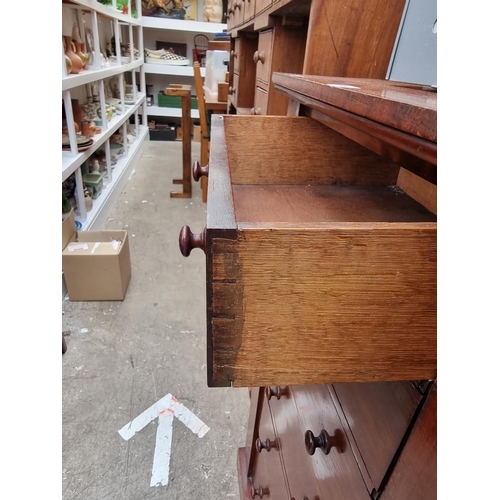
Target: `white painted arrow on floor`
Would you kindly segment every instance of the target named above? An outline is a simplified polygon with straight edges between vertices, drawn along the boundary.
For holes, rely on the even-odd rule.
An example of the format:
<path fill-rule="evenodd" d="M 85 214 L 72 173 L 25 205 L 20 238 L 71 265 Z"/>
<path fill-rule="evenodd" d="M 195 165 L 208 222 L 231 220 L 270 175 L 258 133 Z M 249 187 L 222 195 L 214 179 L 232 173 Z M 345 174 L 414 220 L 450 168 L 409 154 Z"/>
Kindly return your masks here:
<path fill-rule="evenodd" d="M 121 437 L 127 441 L 140 431 L 156 418 L 158 418 L 158 425 L 150 486 L 168 485 L 172 439 L 173 423 L 174 416 L 184 424 L 184 425 L 201 439 L 210 429 L 206 424 L 177 400 L 172 394 L 169 393 L 162 398 L 118 431 Z"/>

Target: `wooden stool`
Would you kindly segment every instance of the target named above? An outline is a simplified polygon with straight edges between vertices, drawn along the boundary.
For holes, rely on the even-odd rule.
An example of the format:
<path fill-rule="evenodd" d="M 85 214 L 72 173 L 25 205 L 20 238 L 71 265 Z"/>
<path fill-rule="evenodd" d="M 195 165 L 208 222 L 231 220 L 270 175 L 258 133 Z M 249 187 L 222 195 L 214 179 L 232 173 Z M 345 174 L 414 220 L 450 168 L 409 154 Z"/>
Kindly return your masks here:
<path fill-rule="evenodd" d="M 182 173 L 183 171 L 182 179 L 174 179 L 173 184 L 182 184 L 182 191 L 172 191 L 169 195 L 173 198 L 191 198 L 192 194 L 191 175 L 191 85 L 170 84 L 165 93 L 170 96 L 177 96 L 181 97 L 182 103 L 182 134 L 183 150 Z"/>

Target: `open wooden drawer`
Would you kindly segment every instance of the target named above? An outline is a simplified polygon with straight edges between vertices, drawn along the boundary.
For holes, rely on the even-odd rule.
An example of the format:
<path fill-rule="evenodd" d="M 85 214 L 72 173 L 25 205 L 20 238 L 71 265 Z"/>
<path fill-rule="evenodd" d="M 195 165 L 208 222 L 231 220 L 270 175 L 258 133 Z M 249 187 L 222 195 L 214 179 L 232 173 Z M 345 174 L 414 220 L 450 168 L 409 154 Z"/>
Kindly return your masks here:
<path fill-rule="evenodd" d="M 212 123 L 206 231 L 201 235 L 192 235 L 186 225 L 181 232 L 180 243 L 184 256 L 196 247 L 204 247 L 207 257 L 207 358 L 209 386 L 228 385 L 240 386 L 297 385 L 342 382 L 430 379 L 436 377 L 436 215 L 406 194 L 398 185 L 399 165 L 378 155 L 309 117 L 238 116 L 215 116 Z"/>

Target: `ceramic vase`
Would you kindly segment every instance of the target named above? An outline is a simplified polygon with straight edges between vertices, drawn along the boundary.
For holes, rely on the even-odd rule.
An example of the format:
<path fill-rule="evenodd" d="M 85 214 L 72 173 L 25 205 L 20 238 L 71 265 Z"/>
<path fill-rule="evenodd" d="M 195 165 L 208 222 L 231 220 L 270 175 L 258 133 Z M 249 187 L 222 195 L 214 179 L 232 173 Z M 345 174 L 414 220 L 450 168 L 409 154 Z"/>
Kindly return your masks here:
<path fill-rule="evenodd" d="M 73 118 L 74 119 L 75 127 L 75 129 L 77 125 L 78 131 L 80 131 L 82 121 L 84 116 L 83 111 L 79 103 L 78 99 L 73 99 L 71 100 L 72 104 Z"/>
<path fill-rule="evenodd" d="M 203 13 L 205 23 L 206 22 L 221 23 L 223 15 L 223 5 L 222 0 L 204 0 Z"/>
<path fill-rule="evenodd" d="M 83 68 L 83 62 L 82 60 L 73 49 L 72 44 L 71 36 L 64 36 L 66 50 L 65 51 L 65 55 L 68 56 L 72 63 L 71 72 L 73 74 L 78 74 Z"/>
<path fill-rule="evenodd" d="M 71 59 L 65 53 L 65 58 L 67 74 L 69 74 L 71 73 L 72 65 Z"/>
<path fill-rule="evenodd" d="M 83 65 L 83 69 L 87 69 L 87 65 L 89 60 L 89 55 L 85 52 L 84 51 L 84 43 L 82 42 L 75 42 L 77 54 L 79 56 L 82 61 Z"/>

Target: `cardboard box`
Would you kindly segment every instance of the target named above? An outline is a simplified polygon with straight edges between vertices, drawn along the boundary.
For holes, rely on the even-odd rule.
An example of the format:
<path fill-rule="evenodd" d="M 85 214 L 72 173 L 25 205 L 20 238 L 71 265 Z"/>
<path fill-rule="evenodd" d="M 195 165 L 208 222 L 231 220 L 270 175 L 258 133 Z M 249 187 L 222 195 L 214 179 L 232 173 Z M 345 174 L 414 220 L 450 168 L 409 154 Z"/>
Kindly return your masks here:
<path fill-rule="evenodd" d="M 199 125 L 194 125 L 193 128 L 193 141 L 196 142 L 201 142 L 201 126 Z"/>
<path fill-rule="evenodd" d="M 131 275 L 131 265 L 129 244 L 127 231 L 122 230 L 106 231 L 76 231 L 73 209 L 62 223 L 62 267 L 70 301 L 99 301 L 124 300 Z"/>

